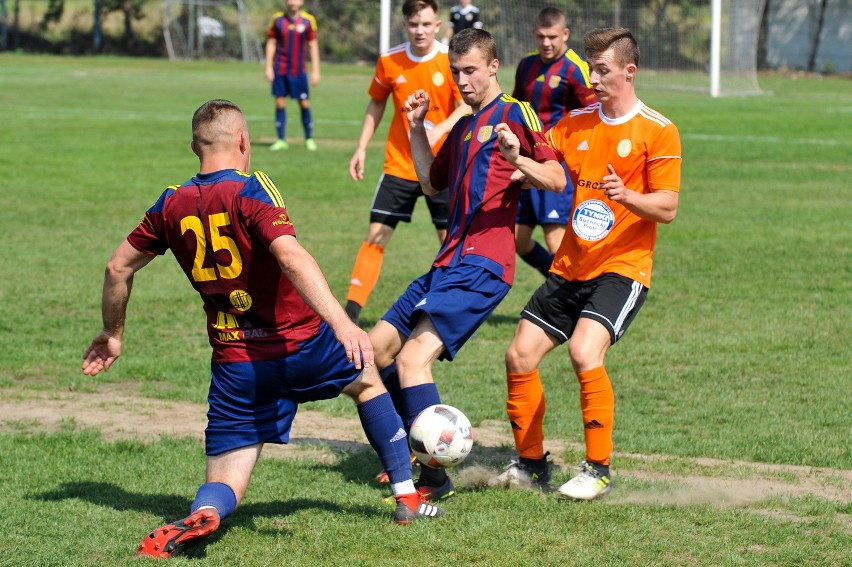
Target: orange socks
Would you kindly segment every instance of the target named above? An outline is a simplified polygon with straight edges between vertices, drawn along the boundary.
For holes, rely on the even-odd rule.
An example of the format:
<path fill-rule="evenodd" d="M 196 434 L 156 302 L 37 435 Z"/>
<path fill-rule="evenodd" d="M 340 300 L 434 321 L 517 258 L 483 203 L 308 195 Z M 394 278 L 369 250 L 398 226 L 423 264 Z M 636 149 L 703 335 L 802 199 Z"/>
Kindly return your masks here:
<path fill-rule="evenodd" d="M 604 365 L 591 370 L 577 374 L 580 385 L 580 401 L 583 419 L 586 450 L 586 460 L 593 463 L 608 465 L 613 448 L 612 438 L 615 400 L 612 386 Z"/>
<path fill-rule="evenodd" d="M 543 389 L 538 369 L 528 373 L 515 373 L 507 372 L 508 397 L 506 404 L 507 412 L 511 425 L 516 447 L 521 457 L 529 459 L 541 459 L 546 455 L 543 446 L 543 421 L 546 407 Z"/>
<path fill-rule="evenodd" d="M 365 241 L 361 245 L 352 271 L 347 299 L 354 302 L 363 307 L 366 303 L 378 280 L 383 261 L 384 247 L 372 244 Z"/>

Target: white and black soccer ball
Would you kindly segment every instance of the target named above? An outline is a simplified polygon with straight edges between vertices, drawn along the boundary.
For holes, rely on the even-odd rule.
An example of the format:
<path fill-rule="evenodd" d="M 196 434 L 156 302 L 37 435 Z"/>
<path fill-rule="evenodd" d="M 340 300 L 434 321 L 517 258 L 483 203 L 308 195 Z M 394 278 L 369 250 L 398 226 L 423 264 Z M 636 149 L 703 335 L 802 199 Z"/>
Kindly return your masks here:
<path fill-rule="evenodd" d="M 444 404 L 437 404 L 424 409 L 413 421 L 409 434 L 409 444 L 412 452 L 421 464 L 434 468 L 446 468 L 453 467 L 464 461 L 471 451 L 473 443 L 473 430 L 469 420 L 458 408 Z"/>

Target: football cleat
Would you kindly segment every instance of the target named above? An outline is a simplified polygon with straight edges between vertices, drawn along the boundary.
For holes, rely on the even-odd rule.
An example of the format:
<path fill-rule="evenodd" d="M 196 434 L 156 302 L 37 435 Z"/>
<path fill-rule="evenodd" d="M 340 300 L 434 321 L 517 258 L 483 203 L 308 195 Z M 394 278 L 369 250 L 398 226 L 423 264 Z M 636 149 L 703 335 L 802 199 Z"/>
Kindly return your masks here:
<path fill-rule="evenodd" d="M 284 140 L 280 139 L 270 145 L 269 149 L 272 151 L 278 151 L 285 150 L 289 149 L 289 144 Z"/>
<path fill-rule="evenodd" d="M 398 524 L 405 525 L 423 519 L 432 519 L 444 516 L 445 512 L 441 507 L 425 501 L 421 501 L 418 505 L 416 510 L 410 507 L 400 500 L 398 500 L 394 513 L 394 522 Z"/>
<path fill-rule="evenodd" d="M 558 488 L 559 495 L 578 500 L 592 500 L 603 496 L 611 491 L 612 485 L 608 469 L 602 471 L 595 468 L 592 463 L 585 461 L 577 467 L 579 470 L 578 474 L 569 481 Z"/>
<path fill-rule="evenodd" d="M 217 530 L 220 524 L 220 519 L 217 510 L 213 508 L 202 508 L 183 519 L 156 529 L 143 539 L 137 550 L 137 557 L 148 556 L 160 558 L 167 558 L 182 553 L 187 546 L 194 540 L 205 537 Z"/>
<path fill-rule="evenodd" d="M 502 473 L 492 480 L 489 484 L 493 486 L 502 486 L 508 488 L 530 488 L 534 487 L 544 491 L 548 490 L 551 477 L 551 466 L 547 459 L 550 453 L 548 451 L 542 459 L 528 459 L 520 457 L 516 460 L 512 460 Z"/>
<path fill-rule="evenodd" d="M 305 140 L 305 146 L 308 151 L 316 151 L 317 149 L 317 145 L 313 139 L 309 138 Z"/>
<path fill-rule="evenodd" d="M 437 501 L 450 499 L 456 495 L 455 489 L 451 479 L 447 476 L 444 482 L 438 486 L 426 485 L 422 480 L 418 480 L 415 484 L 415 488 L 423 500 L 428 501 Z"/>

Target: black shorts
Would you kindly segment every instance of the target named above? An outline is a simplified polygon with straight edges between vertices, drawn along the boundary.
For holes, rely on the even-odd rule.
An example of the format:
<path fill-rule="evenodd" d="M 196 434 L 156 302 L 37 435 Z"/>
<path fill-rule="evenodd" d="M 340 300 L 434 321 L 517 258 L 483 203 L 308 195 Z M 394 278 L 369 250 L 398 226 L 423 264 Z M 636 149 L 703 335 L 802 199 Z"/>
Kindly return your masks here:
<path fill-rule="evenodd" d="M 383 174 L 378 183 L 371 207 L 370 223 L 380 223 L 395 228 L 399 222 L 410 222 L 415 205 L 418 198 L 424 196 L 420 184 L 416 181 L 410 181 L 394 176 Z M 434 226 L 438 229 L 446 229 L 448 222 L 448 204 L 449 198 L 448 191 L 443 191 L 433 196 L 425 196 Z"/>
<path fill-rule="evenodd" d="M 561 277 L 551 273 L 544 282 L 534 293 L 521 313 L 521 317 L 538 326 L 561 343 L 565 343 L 571 336 L 579 318 L 589 318 L 599 322 L 609 330 L 612 345 L 620 339 L 644 303 L 649 289 L 638 282 L 617 274 L 605 274 L 589 281 L 568 281 Z"/>

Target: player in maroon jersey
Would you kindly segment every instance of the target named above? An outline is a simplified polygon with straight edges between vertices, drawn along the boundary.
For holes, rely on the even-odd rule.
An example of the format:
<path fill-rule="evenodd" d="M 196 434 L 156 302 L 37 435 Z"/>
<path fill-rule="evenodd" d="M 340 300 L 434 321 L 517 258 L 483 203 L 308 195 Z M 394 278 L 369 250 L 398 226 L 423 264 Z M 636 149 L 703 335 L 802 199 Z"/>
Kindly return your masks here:
<path fill-rule="evenodd" d="M 103 326 L 83 355 L 82 373 L 93 376 L 108 369 L 121 354 L 128 302 L 135 273 L 169 249 L 204 302 L 210 343 L 213 349 L 206 444 L 207 476 L 191 507 L 190 516 L 152 531 L 139 546 L 138 555 L 168 557 L 183 550 L 187 543 L 216 531 L 221 521 L 233 513 L 245 493 L 253 469 L 264 443 L 287 443 L 299 403 L 348 395 L 355 400 L 365 433 L 389 475 L 397 505 L 393 519 L 400 524 L 443 515 L 442 509 L 422 501 L 413 484 L 405 428 L 375 368 L 373 348 L 367 334 L 350 320 L 330 290 L 314 258 L 296 241 L 294 228 L 278 188 L 264 172 L 249 173 L 251 151 L 246 121 L 240 109 L 230 101 L 214 100 L 204 104 L 194 114 L 192 148 L 201 161 L 200 172 L 182 185 L 168 187 L 138 226 L 116 250 L 105 271 L 102 305 Z"/>

